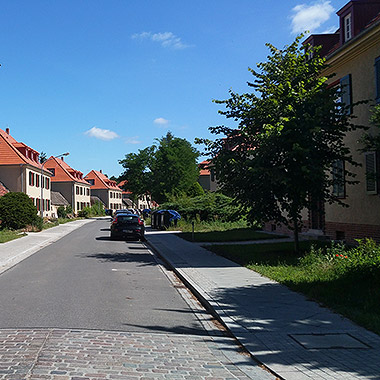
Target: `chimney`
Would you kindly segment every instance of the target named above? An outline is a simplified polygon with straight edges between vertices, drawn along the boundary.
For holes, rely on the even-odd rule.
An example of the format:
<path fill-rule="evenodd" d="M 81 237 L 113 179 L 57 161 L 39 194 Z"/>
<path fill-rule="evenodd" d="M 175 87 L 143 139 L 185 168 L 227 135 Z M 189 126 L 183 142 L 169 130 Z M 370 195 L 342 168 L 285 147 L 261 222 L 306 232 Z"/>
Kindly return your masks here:
<path fill-rule="evenodd" d="M 10 132 L 10 129 L 8 128 L 6 128 L 6 132 L 9 136 Z"/>
<path fill-rule="evenodd" d="M 102 173 L 102 170 L 100 170 L 100 173 Z"/>

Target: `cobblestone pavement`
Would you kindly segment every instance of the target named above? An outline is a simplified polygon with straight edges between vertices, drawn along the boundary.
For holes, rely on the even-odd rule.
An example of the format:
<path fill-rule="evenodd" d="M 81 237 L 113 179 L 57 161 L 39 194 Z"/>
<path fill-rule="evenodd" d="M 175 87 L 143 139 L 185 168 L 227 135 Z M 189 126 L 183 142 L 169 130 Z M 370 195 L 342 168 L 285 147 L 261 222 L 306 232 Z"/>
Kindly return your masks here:
<path fill-rule="evenodd" d="M 220 345 L 230 344 L 224 340 L 228 338 L 203 336 L 147 333 L 109 332 L 85 330 L 37 329 L 12 330 L 0 330 L 0 379 L 28 379 L 32 380 L 47 379 L 57 380 L 112 379 L 214 379 L 247 379 L 252 378 L 244 373 L 223 354 Z M 245 357 L 240 354 L 242 363 Z"/>

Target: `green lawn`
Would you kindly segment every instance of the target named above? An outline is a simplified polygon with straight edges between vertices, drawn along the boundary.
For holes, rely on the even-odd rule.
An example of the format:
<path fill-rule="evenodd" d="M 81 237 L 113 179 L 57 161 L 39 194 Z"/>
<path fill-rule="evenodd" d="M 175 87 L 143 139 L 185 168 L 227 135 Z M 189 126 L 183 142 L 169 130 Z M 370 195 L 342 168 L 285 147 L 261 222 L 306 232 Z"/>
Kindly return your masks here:
<path fill-rule="evenodd" d="M 217 245 L 207 248 L 212 251 L 233 261 L 287 286 L 291 289 L 304 294 L 309 298 L 319 302 L 344 315 L 359 324 L 375 332 L 380 335 L 380 246 L 372 245 L 375 243 L 364 243 L 356 249 L 347 249 L 342 246 L 328 248 L 326 243 L 319 243 L 320 249 L 310 249 L 312 242 L 301 242 L 302 254 L 298 256 L 293 255 L 293 243 L 284 243 L 249 245 Z"/>
<path fill-rule="evenodd" d="M 15 231 L 4 229 L 5 230 L 0 230 L 0 243 L 4 243 L 18 238 L 22 237 L 26 235 L 25 233 L 20 233 L 19 231 Z"/>
<path fill-rule="evenodd" d="M 268 234 L 249 228 L 237 228 L 235 229 L 231 229 L 224 231 L 197 232 L 194 233 L 194 241 L 199 242 L 220 242 L 243 241 L 256 240 L 273 239 L 282 238 L 283 236 Z M 185 232 L 177 235 L 185 240 L 192 241 L 192 232 Z"/>

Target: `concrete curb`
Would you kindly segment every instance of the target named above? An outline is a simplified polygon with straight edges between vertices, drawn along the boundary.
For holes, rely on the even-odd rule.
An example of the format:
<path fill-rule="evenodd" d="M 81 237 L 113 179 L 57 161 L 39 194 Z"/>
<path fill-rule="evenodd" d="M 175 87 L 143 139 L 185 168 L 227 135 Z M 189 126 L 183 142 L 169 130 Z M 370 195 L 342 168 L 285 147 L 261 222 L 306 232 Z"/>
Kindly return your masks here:
<path fill-rule="evenodd" d="M 234 331 L 239 330 L 240 334 L 238 335 L 244 334 L 244 328 L 233 321 L 233 319 L 228 316 L 220 305 L 215 300 L 213 303 L 212 297 L 192 280 L 188 278 L 184 272 L 179 268 L 178 268 L 156 247 L 146 239 L 145 243 L 148 245 L 151 250 L 159 256 L 161 260 L 165 262 L 174 272 L 196 297 L 199 301 L 226 329 L 230 335 L 230 336 L 235 338 L 237 342 L 241 345 L 255 362 L 272 375 L 275 376 L 276 380 L 286 380 L 276 373 L 253 355 Z"/>

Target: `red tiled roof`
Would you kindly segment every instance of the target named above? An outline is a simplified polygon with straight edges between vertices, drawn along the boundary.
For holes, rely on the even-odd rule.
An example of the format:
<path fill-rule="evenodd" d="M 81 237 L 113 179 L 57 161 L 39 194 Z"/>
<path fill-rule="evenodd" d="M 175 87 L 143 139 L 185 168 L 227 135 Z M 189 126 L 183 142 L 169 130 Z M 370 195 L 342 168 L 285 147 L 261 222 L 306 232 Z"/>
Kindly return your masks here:
<path fill-rule="evenodd" d="M 62 159 L 51 156 L 45 163 L 44 167 L 48 169 L 55 169 L 55 175 L 51 179 L 52 182 L 63 182 L 72 181 L 81 183 L 89 185 L 88 182 L 83 179 L 83 173 L 77 170 L 73 169 Z"/>
<path fill-rule="evenodd" d="M 0 197 L 3 196 L 9 192 L 9 191 L 6 187 L 1 181 L 0 184 Z"/>
<path fill-rule="evenodd" d="M 209 176 L 210 174 L 210 170 L 208 169 L 208 165 L 212 162 L 209 160 L 205 160 L 198 164 L 199 169 L 200 167 L 200 171 L 199 175 L 201 176 L 205 175 Z"/>
<path fill-rule="evenodd" d="M 42 166 L 39 162 L 39 153 L 25 144 L 18 142 L 8 133 L 0 129 L 0 165 L 28 164 L 32 166 L 41 170 Z"/>
<path fill-rule="evenodd" d="M 128 195 L 132 194 L 132 192 L 128 190 L 123 190 L 124 189 L 124 186 L 126 186 L 128 182 L 127 180 L 125 180 L 121 181 L 119 184 L 118 182 L 118 187 L 121 188 L 123 191 L 123 194 L 127 194 Z"/>
<path fill-rule="evenodd" d="M 105 189 L 122 191 L 122 189 L 121 189 L 117 186 L 116 181 L 111 180 L 102 173 L 98 171 L 94 170 L 93 170 L 85 176 L 85 180 L 90 179 L 94 180 L 94 185 L 90 185 L 92 189 Z"/>

